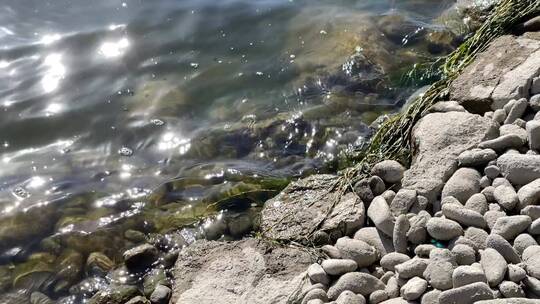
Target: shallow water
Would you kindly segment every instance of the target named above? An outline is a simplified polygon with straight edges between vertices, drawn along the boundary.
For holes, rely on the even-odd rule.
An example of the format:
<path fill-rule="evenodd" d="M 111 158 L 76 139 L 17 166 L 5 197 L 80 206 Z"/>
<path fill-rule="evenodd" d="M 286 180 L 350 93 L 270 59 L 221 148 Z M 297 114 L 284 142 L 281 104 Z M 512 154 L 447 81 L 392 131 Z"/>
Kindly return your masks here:
<path fill-rule="evenodd" d="M 113 261 L 120 261 L 122 251 L 138 242 L 125 236 L 125 230 L 164 233 L 181 230 L 181 241 L 165 245 L 165 249 L 186 244 L 196 238 L 239 237 L 257 225 L 253 218 L 262 201 L 284 186 L 289 178 L 337 169 L 343 154 L 360 148 L 370 135 L 368 124 L 381 113 L 397 111 L 412 88 L 394 80 L 414 63 L 436 55 L 424 44 L 413 41 L 421 30 L 441 28 L 432 20 L 448 7 L 451 1 L 407 0 L 397 1 L 259 0 L 255 1 L 163 0 L 159 1 L 5 0 L 0 1 L 0 238 L 0 271 L 7 267 L 12 274 L 36 252 L 51 252 L 57 266 L 63 253 L 73 249 L 85 258 L 93 251 L 105 252 Z M 0 290 L 39 289 L 56 298 L 68 294 L 66 287 L 35 284 L 14 286 L 12 278 L 0 284 Z M 396 28 L 395 37 L 381 32 L 381 18 L 395 14 L 403 15 L 409 28 Z M 69 285 L 87 275 L 78 273 Z"/>

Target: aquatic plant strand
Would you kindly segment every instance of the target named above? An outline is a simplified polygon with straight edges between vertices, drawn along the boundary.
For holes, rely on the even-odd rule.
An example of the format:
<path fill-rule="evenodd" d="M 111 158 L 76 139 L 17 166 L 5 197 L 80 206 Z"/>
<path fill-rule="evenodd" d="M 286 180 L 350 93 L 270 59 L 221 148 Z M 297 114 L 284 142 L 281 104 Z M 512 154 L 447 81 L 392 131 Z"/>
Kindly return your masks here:
<path fill-rule="evenodd" d="M 355 182 L 369 175 L 369 169 L 378 162 L 389 159 L 398 161 L 406 165 L 410 164 L 412 156 L 412 148 L 411 141 L 413 127 L 428 111 L 432 105 L 448 96 L 448 89 L 450 84 L 475 58 L 480 52 L 484 51 L 493 40 L 507 33 L 526 18 L 540 13 L 540 0 L 501 0 L 493 10 L 485 22 L 476 33 L 445 58 L 444 64 L 440 68 L 441 79 L 433 84 L 424 95 L 418 98 L 403 112 L 392 117 L 381 126 L 371 140 L 367 149 L 361 153 L 361 160 L 354 167 L 341 171 L 345 186 L 351 187 Z"/>

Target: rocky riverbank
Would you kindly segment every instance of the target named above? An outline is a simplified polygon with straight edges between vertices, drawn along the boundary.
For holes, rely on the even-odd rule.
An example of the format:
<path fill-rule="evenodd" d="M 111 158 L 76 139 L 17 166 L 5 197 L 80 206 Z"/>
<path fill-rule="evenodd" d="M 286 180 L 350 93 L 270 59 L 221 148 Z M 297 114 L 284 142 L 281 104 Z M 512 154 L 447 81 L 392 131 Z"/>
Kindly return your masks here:
<path fill-rule="evenodd" d="M 540 298 L 540 206 L 540 38 L 540 34 L 528 32 L 520 36 L 504 36 L 497 39 L 450 86 L 449 101 L 438 102 L 415 126 L 413 133 L 414 159 L 409 169 L 390 159 L 372 167 L 371 177 L 358 181 L 347 194 L 333 192 L 339 178 L 332 175 L 315 175 L 291 184 L 276 197 L 266 203 L 262 212 L 260 238 L 229 243 L 197 242 L 181 252 L 175 267 L 172 303 L 300 303 L 304 304 L 335 303 L 485 303 L 537 303 Z"/>

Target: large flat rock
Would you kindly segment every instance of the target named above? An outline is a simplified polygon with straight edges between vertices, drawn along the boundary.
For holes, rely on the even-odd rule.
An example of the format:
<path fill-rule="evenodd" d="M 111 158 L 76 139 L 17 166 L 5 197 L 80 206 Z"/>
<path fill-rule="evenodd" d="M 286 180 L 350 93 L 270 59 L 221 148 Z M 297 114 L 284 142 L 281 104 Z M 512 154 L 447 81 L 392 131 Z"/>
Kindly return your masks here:
<path fill-rule="evenodd" d="M 184 249 L 180 254 L 174 269 L 174 284 L 171 304 L 237 304 L 242 303 L 265 304 L 282 304 L 295 299 L 296 292 L 301 289 L 306 280 L 305 272 L 309 265 L 314 262 L 314 256 L 306 251 L 291 247 L 284 248 L 270 245 L 262 241 L 254 239 L 247 239 L 240 241 L 228 243 L 220 242 L 199 241 Z"/>
<path fill-rule="evenodd" d="M 274 198 L 266 202 L 261 214 L 261 230 L 264 236 L 275 240 L 308 243 L 313 240 L 315 233 L 321 231 L 327 233 L 334 240 L 342 236 L 352 234 L 363 226 L 365 217 L 365 211 L 364 204 L 357 195 L 350 193 L 342 196 L 335 188 L 339 181 L 338 177 L 333 175 L 314 175 L 292 183 Z"/>
<path fill-rule="evenodd" d="M 475 147 L 482 141 L 496 137 L 498 133 L 498 129 L 491 120 L 478 115 L 465 112 L 430 113 L 419 121 L 413 131 L 414 158 L 410 169 L 405 172 L 402 184 L 404 188 L 416 190 L 420 194 L 425 196 L 432 202 L 440 195 L 443 185 L 457 169 L 458 165 L 457 156 L 464 151 Z"/>
<path fill-rule="evenodd" d="M 511 99 L 527 98 L 530 94 L 530 90 L 533 78 L 540 75 L 540 34 L 530 34 L 522 36 L 503 36 L 493 41 L 485 51 L 478 55 L 475 61 L 466 68 L 463 72 L 450 86 L 450 98 L 459 102 L 467 109 L 472 112 L 479 113 L 493 109 L 500 109 Z"/>

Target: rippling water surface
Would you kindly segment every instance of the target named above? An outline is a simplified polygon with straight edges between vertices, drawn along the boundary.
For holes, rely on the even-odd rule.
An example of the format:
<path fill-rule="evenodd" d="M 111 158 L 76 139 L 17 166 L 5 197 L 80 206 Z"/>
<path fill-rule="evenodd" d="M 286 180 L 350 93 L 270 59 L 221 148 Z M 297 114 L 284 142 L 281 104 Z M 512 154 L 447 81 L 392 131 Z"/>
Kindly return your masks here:
<path fill-rule="evenodd" d="M 179 247 L 197 238 L 239 237 L 257 225 L 253 216 L 262 201 L 284 186 L 291 177 L 336 170 L 345 154 L 360 148 L 370 133 L 369 124 L 381 113 L 398 110 L 411 89 L 397 81 L 404 70 L 417 63 L 445 52 L 445 48 L 420 41 L 426 30 L 443 30 L 434 20 L 452 1 L 316 0 L 227 0 L 93 1 L 71 0 L 0 0 L 0 277 L 0 291 L 41 289 L 54 298 L 61 297 L 86 274 L 77 273 L 62 285 L 57 277 L 46 286 L 33 273 L 58 274 L 59 260 L 69 252 L 77 252 L 85 261 L 91 252 L 103 252 L 117 263 L 123 250 L 139 242 L 134 235 L 140 231 L 150 238 L 180 230 L 181 240 L 163 247 Z M 46 252 L 52 266 L 40 268 L 28 262 Z"/>

